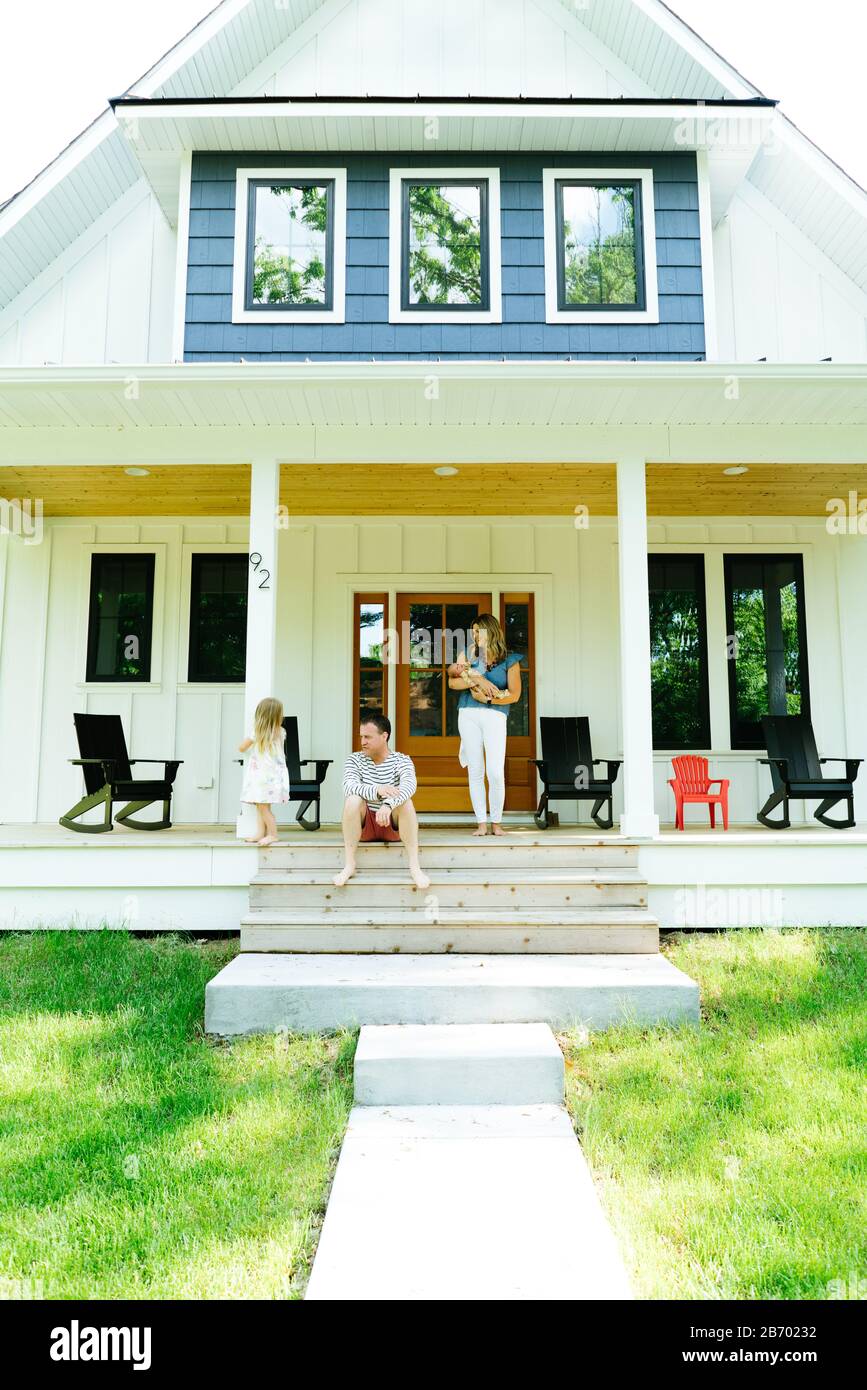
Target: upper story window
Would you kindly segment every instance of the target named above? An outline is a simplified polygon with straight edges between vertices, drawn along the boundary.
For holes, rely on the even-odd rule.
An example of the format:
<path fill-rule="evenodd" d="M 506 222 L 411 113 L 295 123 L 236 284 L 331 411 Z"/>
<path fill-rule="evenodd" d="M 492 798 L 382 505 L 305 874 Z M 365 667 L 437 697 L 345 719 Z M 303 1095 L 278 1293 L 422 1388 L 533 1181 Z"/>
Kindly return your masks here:
<path fill-rule="evenodd" d="M 654 225 L 653 170 L 621 169 L 544 169 L 546 301 L 547 321 L 582 323 L 659 322 Z"/>
<path fill-rule="evenodd" d="M 391 169 L 390 199 L 390 322 L 413 322 L 489 323 L 501 321 L 500 220 L 499 170 L 454 168 L 446 169 Z"/>
<path fill-rule="evenodd" d="M 91 555 L 91 569 L 85 680 L 89 682 L 149 682 L 151 678 L 151 654 L 154 596 L 155 555 L 151 553 L 138 554 L 124 553 L 117 554 L 95 553 Z"/>
<path fill-rule="evenodd" d="M 344 321 L 346 245 L 346 169 L 265 168 L 237 170 L 233 299 L 233 322 L 302 323 L 340 322 Z"/>

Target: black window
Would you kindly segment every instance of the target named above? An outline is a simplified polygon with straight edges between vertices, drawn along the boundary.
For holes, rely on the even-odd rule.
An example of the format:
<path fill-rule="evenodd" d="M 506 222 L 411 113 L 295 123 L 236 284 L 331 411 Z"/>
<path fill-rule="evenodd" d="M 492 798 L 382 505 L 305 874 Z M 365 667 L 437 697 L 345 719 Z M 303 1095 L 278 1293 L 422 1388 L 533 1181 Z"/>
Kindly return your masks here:
<path fill-rule="evenodd" d="M 700 555 L 651 555 L 648 560 L 649 577 L 653 741 L 655 749 L 708 749 L 711 744 L 708 685 L 704 558 Z"/>
<path fill-rule="evenodd" d="M 86 681 L 145 682 L 150 681 L 155 556 L 151 554 L 92 554 L 86 672 Z"/>
<path fill-rule="evenodd" d="M 809 714 L 806 630 L 802 557 L 797 555 L 729 555 L 724 558 L 727 623 L 731 736 L 733 748 L 760 748 L 764 746 L 760 720 L 763 715 Z"/>
<path fill-rule="evenodd" d="M 193 554 L 192 559 L 188 677 L 190 682 L 244 682 L 245 676 L 248 571 L 249 565 L 247 554 Z"/>
<path fill-rule="evenodd" d="M 290 183 L 277 183 L 264 179 L 253 179 L 248 184 L 248 209 L 246 265 L 245 308 L 249 310 L 301 310 L 332 309 L 333 299 L 334 180 L 294 180 Z"/>
<path fill-rule="evenodd" d="M 589 179 L 571 180 L 555 180 L 558 292 L 558 307 L 562 310 L 614 311 L 624 309 L 642 310 L 646 308 L 641 182 L 628 180 L 616 183 Z"/>
<path fill-rule="evenodd" d="M 488 180 L 455 179 L 448 182 L 428 180 L 404 180 L 402 186 L 401 306 L 405 310 L 484 310 L 490 309 L 490 278 L 488 224 Z"/>

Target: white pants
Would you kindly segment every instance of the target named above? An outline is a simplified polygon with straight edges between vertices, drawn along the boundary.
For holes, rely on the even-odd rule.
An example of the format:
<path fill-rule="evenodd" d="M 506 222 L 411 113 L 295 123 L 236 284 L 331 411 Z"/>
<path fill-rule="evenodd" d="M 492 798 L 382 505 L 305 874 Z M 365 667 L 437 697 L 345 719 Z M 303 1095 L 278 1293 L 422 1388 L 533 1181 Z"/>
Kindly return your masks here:
<path fill-rule="evenodd" d="M 468 767 L 469 787 L 474 814 L 481 825 L 487 822 L 485 783 L 485 771 L 487 775 L 492 823 L 499 823 L 502 818 L 505 796 L 505 773 L 504 769 L 507 731 L 507 719 L 502 712 L 479 705 L 479 708 L 466 707 L 458 710 L 458 724 L 461 740 L 462 762 Z"/>

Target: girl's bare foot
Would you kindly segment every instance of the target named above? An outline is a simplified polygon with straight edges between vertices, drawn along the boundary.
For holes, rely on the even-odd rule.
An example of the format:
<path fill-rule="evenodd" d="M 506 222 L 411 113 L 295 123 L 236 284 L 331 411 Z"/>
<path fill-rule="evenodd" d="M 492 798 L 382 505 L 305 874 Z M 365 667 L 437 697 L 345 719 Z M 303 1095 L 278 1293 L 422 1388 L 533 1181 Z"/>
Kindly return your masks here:
<path fill-rule="evenodd" d="M 492 823 L 492 829 L 494 836 L 501 836 L 505 833 L 503 829 L 501 824 L 497 823 Z"/>
<path fill-rule="evenodd" d="M 333 882 L 336 888 L 343 887 L 356 872 L 356 868 L 355 864 L 347 864 L 339 874 L 334 877 Z"/>
<path fill-rule="evenodd" d="M 488 832 L 487 825 L 480 825 L 473 833 L 474 836 L 479 837 L 486 836 Z"/>
<path fill-rule="evenodd" d="M 430 879 L 422 870 L 419 866 L 410 866 L 410 874 L 414 882 L 419 889 L 425 890 L 430 887 Z"/>

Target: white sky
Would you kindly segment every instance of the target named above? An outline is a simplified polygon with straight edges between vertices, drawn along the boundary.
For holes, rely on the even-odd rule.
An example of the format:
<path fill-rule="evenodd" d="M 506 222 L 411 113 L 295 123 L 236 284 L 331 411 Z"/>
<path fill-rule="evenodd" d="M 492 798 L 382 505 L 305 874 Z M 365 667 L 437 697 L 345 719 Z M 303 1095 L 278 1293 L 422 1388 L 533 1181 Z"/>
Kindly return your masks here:
<path fill-rule="evenodd" d="M 0 201 L 19 190 L 119 94 L 214 6 L 205 0 L 79 0 L 37 0 L 29 5 L 0 0 Z M 767 95 L 779 98 L 788 116 L 863 186 L 867 186 L 867 122 L 863 111 L 864 54 L 867 49 L 867 4 L 859 0 L 745 0 L 670 0 L 671 7 Z"/>

